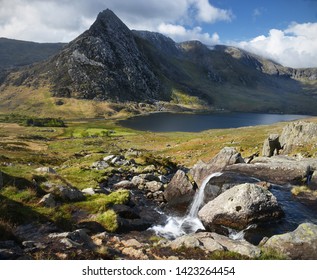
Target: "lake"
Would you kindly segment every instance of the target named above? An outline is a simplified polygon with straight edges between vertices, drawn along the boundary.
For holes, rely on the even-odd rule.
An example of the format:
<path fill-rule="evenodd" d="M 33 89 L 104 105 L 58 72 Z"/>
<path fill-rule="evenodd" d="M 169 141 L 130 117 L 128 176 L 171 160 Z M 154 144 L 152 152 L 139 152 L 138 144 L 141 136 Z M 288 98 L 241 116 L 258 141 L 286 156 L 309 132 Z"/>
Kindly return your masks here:
<path fill-rule="evenodd" d="M 199 114 L 169 113 L 156 113 L 138 116 L 124 120 L 119 122 L 122 126 L 138 130 L 157 132 L 199 132 L 205 130 L 212 129 L 235 128 L 248 126 L 265 125 L 286 121 L 290 121 L 310 117 L 303 115 L 277 114 L 249 113 L 221 113 Z"/>

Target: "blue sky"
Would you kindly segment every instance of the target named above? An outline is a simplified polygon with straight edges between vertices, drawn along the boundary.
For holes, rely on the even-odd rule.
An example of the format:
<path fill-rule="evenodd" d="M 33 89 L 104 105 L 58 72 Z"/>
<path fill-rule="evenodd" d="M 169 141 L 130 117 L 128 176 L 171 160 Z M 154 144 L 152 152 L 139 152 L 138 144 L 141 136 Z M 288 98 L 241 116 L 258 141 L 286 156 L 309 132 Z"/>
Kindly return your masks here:
<path fill-rule="evenodd" d="M 317 0 L 188 0 L 32 0 L 0 0 L 0 37 L 4 37 L 39 42 L 67 42 L 75 38 L 91 25 L 100 11 L 110 7 L 131 29 L 155 31 L 170 37 L 176 41 L 199 40 L 208 45 L 221 44 L 233 45 L 266 57 L 273 59 L 286 66 L 295 67 L 317 67 Z"/>

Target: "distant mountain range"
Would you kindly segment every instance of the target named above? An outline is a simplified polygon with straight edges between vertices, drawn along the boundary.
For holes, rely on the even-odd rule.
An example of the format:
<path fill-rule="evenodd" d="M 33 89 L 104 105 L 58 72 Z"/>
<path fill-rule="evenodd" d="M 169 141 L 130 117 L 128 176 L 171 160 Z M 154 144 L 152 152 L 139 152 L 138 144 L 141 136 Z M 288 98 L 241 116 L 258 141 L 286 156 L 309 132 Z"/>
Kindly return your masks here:
<path fill-rule="evenodd" d="M 68 44 L 41 44 L 17 41 L 0 38 L 0 63 L 2 70 L 2 77 L 0 91 L 0 109 L 13 104 L 17 108 L 14 98 L 19 98 L 18 89 L 25 88 L 34 89 L 34 95 L 42 89 L 48 92 L 51 98 L 60 99 L 70 98 L 118 103 L 132 102 L 150 104 L 160 101 L 187 106 L 210 108 L 216 110 L 224 110 L 248 112 L 275 112 L 307 114 L 317 115 L 317 68 L 295 69 L 283 66 L 275 62 L 234 47 L 218 45 L 210 48 L 198 41 L 192 41 L 177 43 L 161 34 L 147 31 L 131 31 L 111 10 L 105 10 L 99 14 L 96 20 L 89 29 Z M 32 65 L 9 72 L 3 70 L 27 64 Z M 9 92 L 14 92 L 11 98 Z M 19 100 L 20 105 L 23 100 Z"/>

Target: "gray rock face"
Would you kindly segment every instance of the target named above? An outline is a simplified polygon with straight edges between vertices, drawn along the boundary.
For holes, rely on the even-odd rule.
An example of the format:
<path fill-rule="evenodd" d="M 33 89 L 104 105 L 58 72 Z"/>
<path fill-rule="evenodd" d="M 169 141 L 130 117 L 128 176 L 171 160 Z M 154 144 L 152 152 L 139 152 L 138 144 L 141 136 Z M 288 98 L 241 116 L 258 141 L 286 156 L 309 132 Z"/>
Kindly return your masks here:
<path fill-rule="evenodd" d="M 266 157 L 259 157 L 252 160 L 251 164 L 237 164 L 225 167 L 225 170 L 228 171 L 239 173 L 257 178 L 263 180 L 278 184 L 303 184 L 303 182 L 307 181 L 307 174 L 308 176 L 310 171 L 314 176 L 314 171 L 317 170 L 317 159 L 315 158 L 301 159 L 292 157 L 284 156 L 275 156 L 270 158 Z M 313 186 L 317 185 L 317 183 L 313 176 L 310 184 Z"/>
<path fill-rule="evenodd" d="M 205 178 L 212 173 L 221 171 L 227 166 L 239 163 L 244 163 L 244 161 L 239 152 L 234 148 L 229 147 L 225 147 L 212 159 L 207 163 L 205 163 L 201 161 L 194 165 L 190 172 L 198 186 L 200 186 Z"/>
<path fill-rule="evenodd" d="M 303 259 L 301 260 L 310 259 L 317 260 L 317 225 L 309 223 L 306 223 L 299 225 L 297 229 L 292 232 L 287 233 L 279 235 L 275 235 L 268 239 L 268 240 L 264 245 L 264 247 L 274 249 L 286 255 L 291 259 Z"/>
<path fill-rule="evenodd" d="M 192 184 L 187 176 L 184 171 L 180 170 L 178 170 L 168 185 L 165 191 L 164 190 L 164 195 L 166 200 L 170 206 L 174 206 L 179 204 L 190 203 L 195 193 L 194 189 Z"/>
<path fill-rule="evenodd" d="M 213 200 L 208 203 L 199 211 L 198 215 L 204 225 L 207 229 L 211 229 L 223 226 L 238 229 L 244 229 L 250 224 L 257 222 L 266 221 L 279 218 L 283 215 L 283 211 L 278 204 L 276 198 L 267 190 L 254 184 L 247 183 L 245 184 L 238 185 L 223 193 Z"/>
<path fill-rule="evenodd" d="M 172 241 L 169 245 L 172 249 L 176 249 L 184 247 L 189 248 L 200 248 L 208 252 L 221 251 L 228 251 L 235 252 L 250 258 L 255 258 L 260 256 L 261 252 L 259 248 L 251 244 L 244 240 L 233 240 L 225 236 L 212 232 L 201 232 L 182 236 Z"/>
<path fill-rule="evenodd" d="M 304 145 L 308 143 L 311 143 L 317 139 L 317 124 L 315 123 L 303 121 L 297 121 L 299 122 L 294 122 L 289 124 L 284 127 L 281 135 L 280 138 L 281 145 L 284 146 L 283 149 L 283 153 L 285 154 L 290 153 L 292 149 L 302 145 Z"/>
<path fill-rule="evenodd" d="M 56 96 L 101 100 L 126 101 L 137 101 L 153 99 L 157 98 L 160 92 L 160 82 L 150 68 L 145 57 L 139 50 L 133 34 L 121 20 L 111 10 L 105 10 L 99 14 L 93 25 L 85 32 L 67 45 L 61 53 L 51 61 L 54 71 L 52 75 L 55 86 L 54 92 Z"/>

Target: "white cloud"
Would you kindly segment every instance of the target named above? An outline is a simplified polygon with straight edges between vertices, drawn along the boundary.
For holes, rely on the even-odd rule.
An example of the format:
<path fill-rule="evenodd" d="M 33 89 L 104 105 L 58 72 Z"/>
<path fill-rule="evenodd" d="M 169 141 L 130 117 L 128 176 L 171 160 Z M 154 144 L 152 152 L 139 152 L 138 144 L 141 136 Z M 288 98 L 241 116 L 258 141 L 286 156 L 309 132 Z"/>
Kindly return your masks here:
<path fill-rule="evenodd" d="M 213 23 L 219 21 L 230 21 L 233 16 L 231 12 L 226 10 L 217 8 L 210 4 L 208 0 L 146 0 L 148 1 L 140 0 L 68 0 L 0 0 L 0 37 L 4 37 L 45 42 L 69 41 L 73 39 L 89 27 L 93 22 L 99 12 L 107 8 L 111 9 L 132 29 L 158 31 L 161 25 L 179 25 L 187 28 L 185 33 L 189 36 L 195 34 L 209 42 L 213 36 L 198 30 L 196 26 L 202 23 Z M 174 39 L 180 37 L 175 33 Z M 187 40 L 192 38 L 184 36 Z"/>
<path fill-rule="evenodd" d="M 249 41 L 237 42 L 232 44 L 249 51 L 270 58 L 283 65 L 296 68 L 307 67 L 317 67 L 317 23 L 305 23 L 301 24 L 297 23 L 293 23 L 285 30 L 271 29 L 267 36 L 261 35 Z"/>
<path fill-rule="evenodd" d="M 219 43 L 220 41 L 219 35 L 215 32 L 212 36 L 208 33 L 202 33 L 202 28 L 198 26 L 199 27 L 195 27 L 192 29 L 187 29 L 184 27 L 180 25 L 166 24 L 162 23 L 157 30 L 161 33 L 174 39 L 175 41 L 180 42 L 190 40 L 198 40 L 208 45 L 214 45 Z"/>
<path fill-rule="evenodd" d="M 233 16 L 232 12 L 231 11 L 217 8 L 211 5 L 208 0 L 195 0 L 193 1 L 196 6 L 198 10 L 197 19 L 204 22 L 213 23 L 217 21 L 231 21 Z"/>

